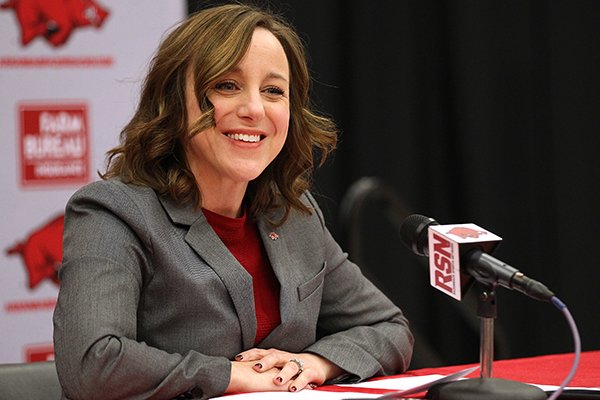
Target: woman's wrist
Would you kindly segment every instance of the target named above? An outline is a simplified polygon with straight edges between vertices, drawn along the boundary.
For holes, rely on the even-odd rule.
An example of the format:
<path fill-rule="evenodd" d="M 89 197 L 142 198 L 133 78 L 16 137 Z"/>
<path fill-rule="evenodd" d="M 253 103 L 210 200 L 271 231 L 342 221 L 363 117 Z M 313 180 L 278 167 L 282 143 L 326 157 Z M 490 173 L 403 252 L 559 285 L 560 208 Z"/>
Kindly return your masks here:
<path fill-rule="evenodd" d="M 300 355 L 308 358 L 314 358 L 314 362 L 322 364 L 322 370 L 325 377 L 324 381 L 329 381 L 334 379 L 346 373 L 346 371 L 341 368 L 336 364 L 327 359 L 322 356 L 312 353 L 305 353 Z"/>
<path fill-rule="evenodd" d="M 232 361 L 231 364 L 230 374 L 230 378 L 229 383 L 225 391 L 225 393 L 232 393 L 238 391 L 239 391 L 239 383 L 238 381 L 239 375 L 238 371 L 239 363 Z"/>

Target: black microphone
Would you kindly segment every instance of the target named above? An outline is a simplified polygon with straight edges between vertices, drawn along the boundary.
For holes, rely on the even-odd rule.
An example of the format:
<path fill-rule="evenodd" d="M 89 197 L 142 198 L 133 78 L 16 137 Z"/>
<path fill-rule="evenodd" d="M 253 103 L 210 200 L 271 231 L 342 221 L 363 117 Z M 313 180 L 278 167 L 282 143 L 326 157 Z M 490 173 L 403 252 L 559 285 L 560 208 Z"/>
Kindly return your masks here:
<path fill-rule="evenodd" d="M 434 253 L 430 260 L 431 282 L 433 286 L 460 300 L 460 293 L 452 293 L 452 287 L 460 272 L 460 264 L 464 265 L 467 272 L 479 282 L 492 286 L 499 285 L 509 289 L 516 290 L 532 298 L 542 301 L 549 301 L 555 295 L 545 285 L 526 276 L 515 268 L 487 254 L 490 248 L 490 240 L 480 240 L 479 236 L 492 235 L 494 242 L 502 239 L 472 224 L 456 225 L 441 225 L 434 219 L 422 215 L 414 214 L 407 217 L 400 226 L 400 236 L 404 244 L 417 255 L 429 257 L 430 253 Z M 451 254 L 456 247 L 459 254 Z"/>

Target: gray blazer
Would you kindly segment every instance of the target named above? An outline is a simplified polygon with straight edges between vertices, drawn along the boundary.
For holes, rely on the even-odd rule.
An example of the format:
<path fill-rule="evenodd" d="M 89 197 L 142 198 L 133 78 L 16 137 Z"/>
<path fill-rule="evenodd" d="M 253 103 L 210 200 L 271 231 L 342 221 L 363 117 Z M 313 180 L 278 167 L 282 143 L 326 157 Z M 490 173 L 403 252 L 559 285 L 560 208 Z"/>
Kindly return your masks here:
<path fill-rule="evenodd" d="M 193 398 L 208 398 L 222 394 L 230 380 L 230 359 L 240 352 L 253 347 L 256 325 L 251 277 L 228 250 L 209 225 L 201 212 L 159 196 L 151 189 L 111 180 L 92 183 L 76 192 L 67 204 L 64 235 L 63 262 L 60 270 L 61 286 L 54 318 L 54 335 L 56 366 L 65 397 L 73 399 L 170 399 L 187 392 Z M 281 286 L 280 298 L 281 324 L 258 345 L 263 348 L 273 347 L 292 352 L 313 352 L 330 360 L 348 372 L 349 379 L 360 380 L 376 375 L 399 373 L 408 367 L 412 353 L 413 339 L 402 312 L 362 275 L 358 267 L 348 260 L 325 226 L 321 212 L 310 193 L 302 199 L 316 211 L 309 215 L 293 211 L 286 223 L 275 228 L 266 221 L 278 214 L 264 215 L 258 221 L 259 230 L 272 266 Z"/>

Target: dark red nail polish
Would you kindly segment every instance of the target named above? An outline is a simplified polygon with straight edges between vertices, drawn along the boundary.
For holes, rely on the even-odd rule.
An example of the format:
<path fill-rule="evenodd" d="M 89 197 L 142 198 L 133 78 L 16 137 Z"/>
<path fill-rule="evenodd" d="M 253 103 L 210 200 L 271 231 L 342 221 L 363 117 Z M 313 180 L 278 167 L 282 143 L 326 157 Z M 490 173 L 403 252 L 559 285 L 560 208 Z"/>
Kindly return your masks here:
<path fill-rule="evenodd" d="M 239 354 L 235 356 L 236 361 L 237 360 L 241 360 L 243 359 L 243 355 Z"/>
<path fill-rule="evenodd" d="M 259 369 L 262 369 L 263 367 L 261 363 L 255 363 L 257 364 L 253 365 Z"/>
<path fill-rule="evenodd" d="M 292 386 L 290 389 L 290 391 L 294 392 L 298 389 L 294 386 Z"/>
<path fill-rule="evenodd" d="M 283 381 L 282 377 L 276 377 L 276 381 L 280 383 L 284 382 Z"/>

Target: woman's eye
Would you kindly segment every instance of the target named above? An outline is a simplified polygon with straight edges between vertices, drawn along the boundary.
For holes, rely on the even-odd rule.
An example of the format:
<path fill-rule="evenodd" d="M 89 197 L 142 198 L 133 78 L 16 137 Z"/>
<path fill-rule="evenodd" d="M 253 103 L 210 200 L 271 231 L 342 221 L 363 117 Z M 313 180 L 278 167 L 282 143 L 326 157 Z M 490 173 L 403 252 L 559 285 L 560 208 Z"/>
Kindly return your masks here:
<path fill-rule="evenodd" d="M 278 87 L 269 87 L 264 90 L 267 94 L 274 96 L 281 96 L 285 94 L 285 91 L 282 89 Z"/>
<path fill-rule="evenodd" d="M 237 89 L 238 88 L 236 84 L 233 82 L 229 81 L 225 81 L 223 82 L 218 83 L 215 85 L 215 89 L 223 91 L 233 91 Z"/>

